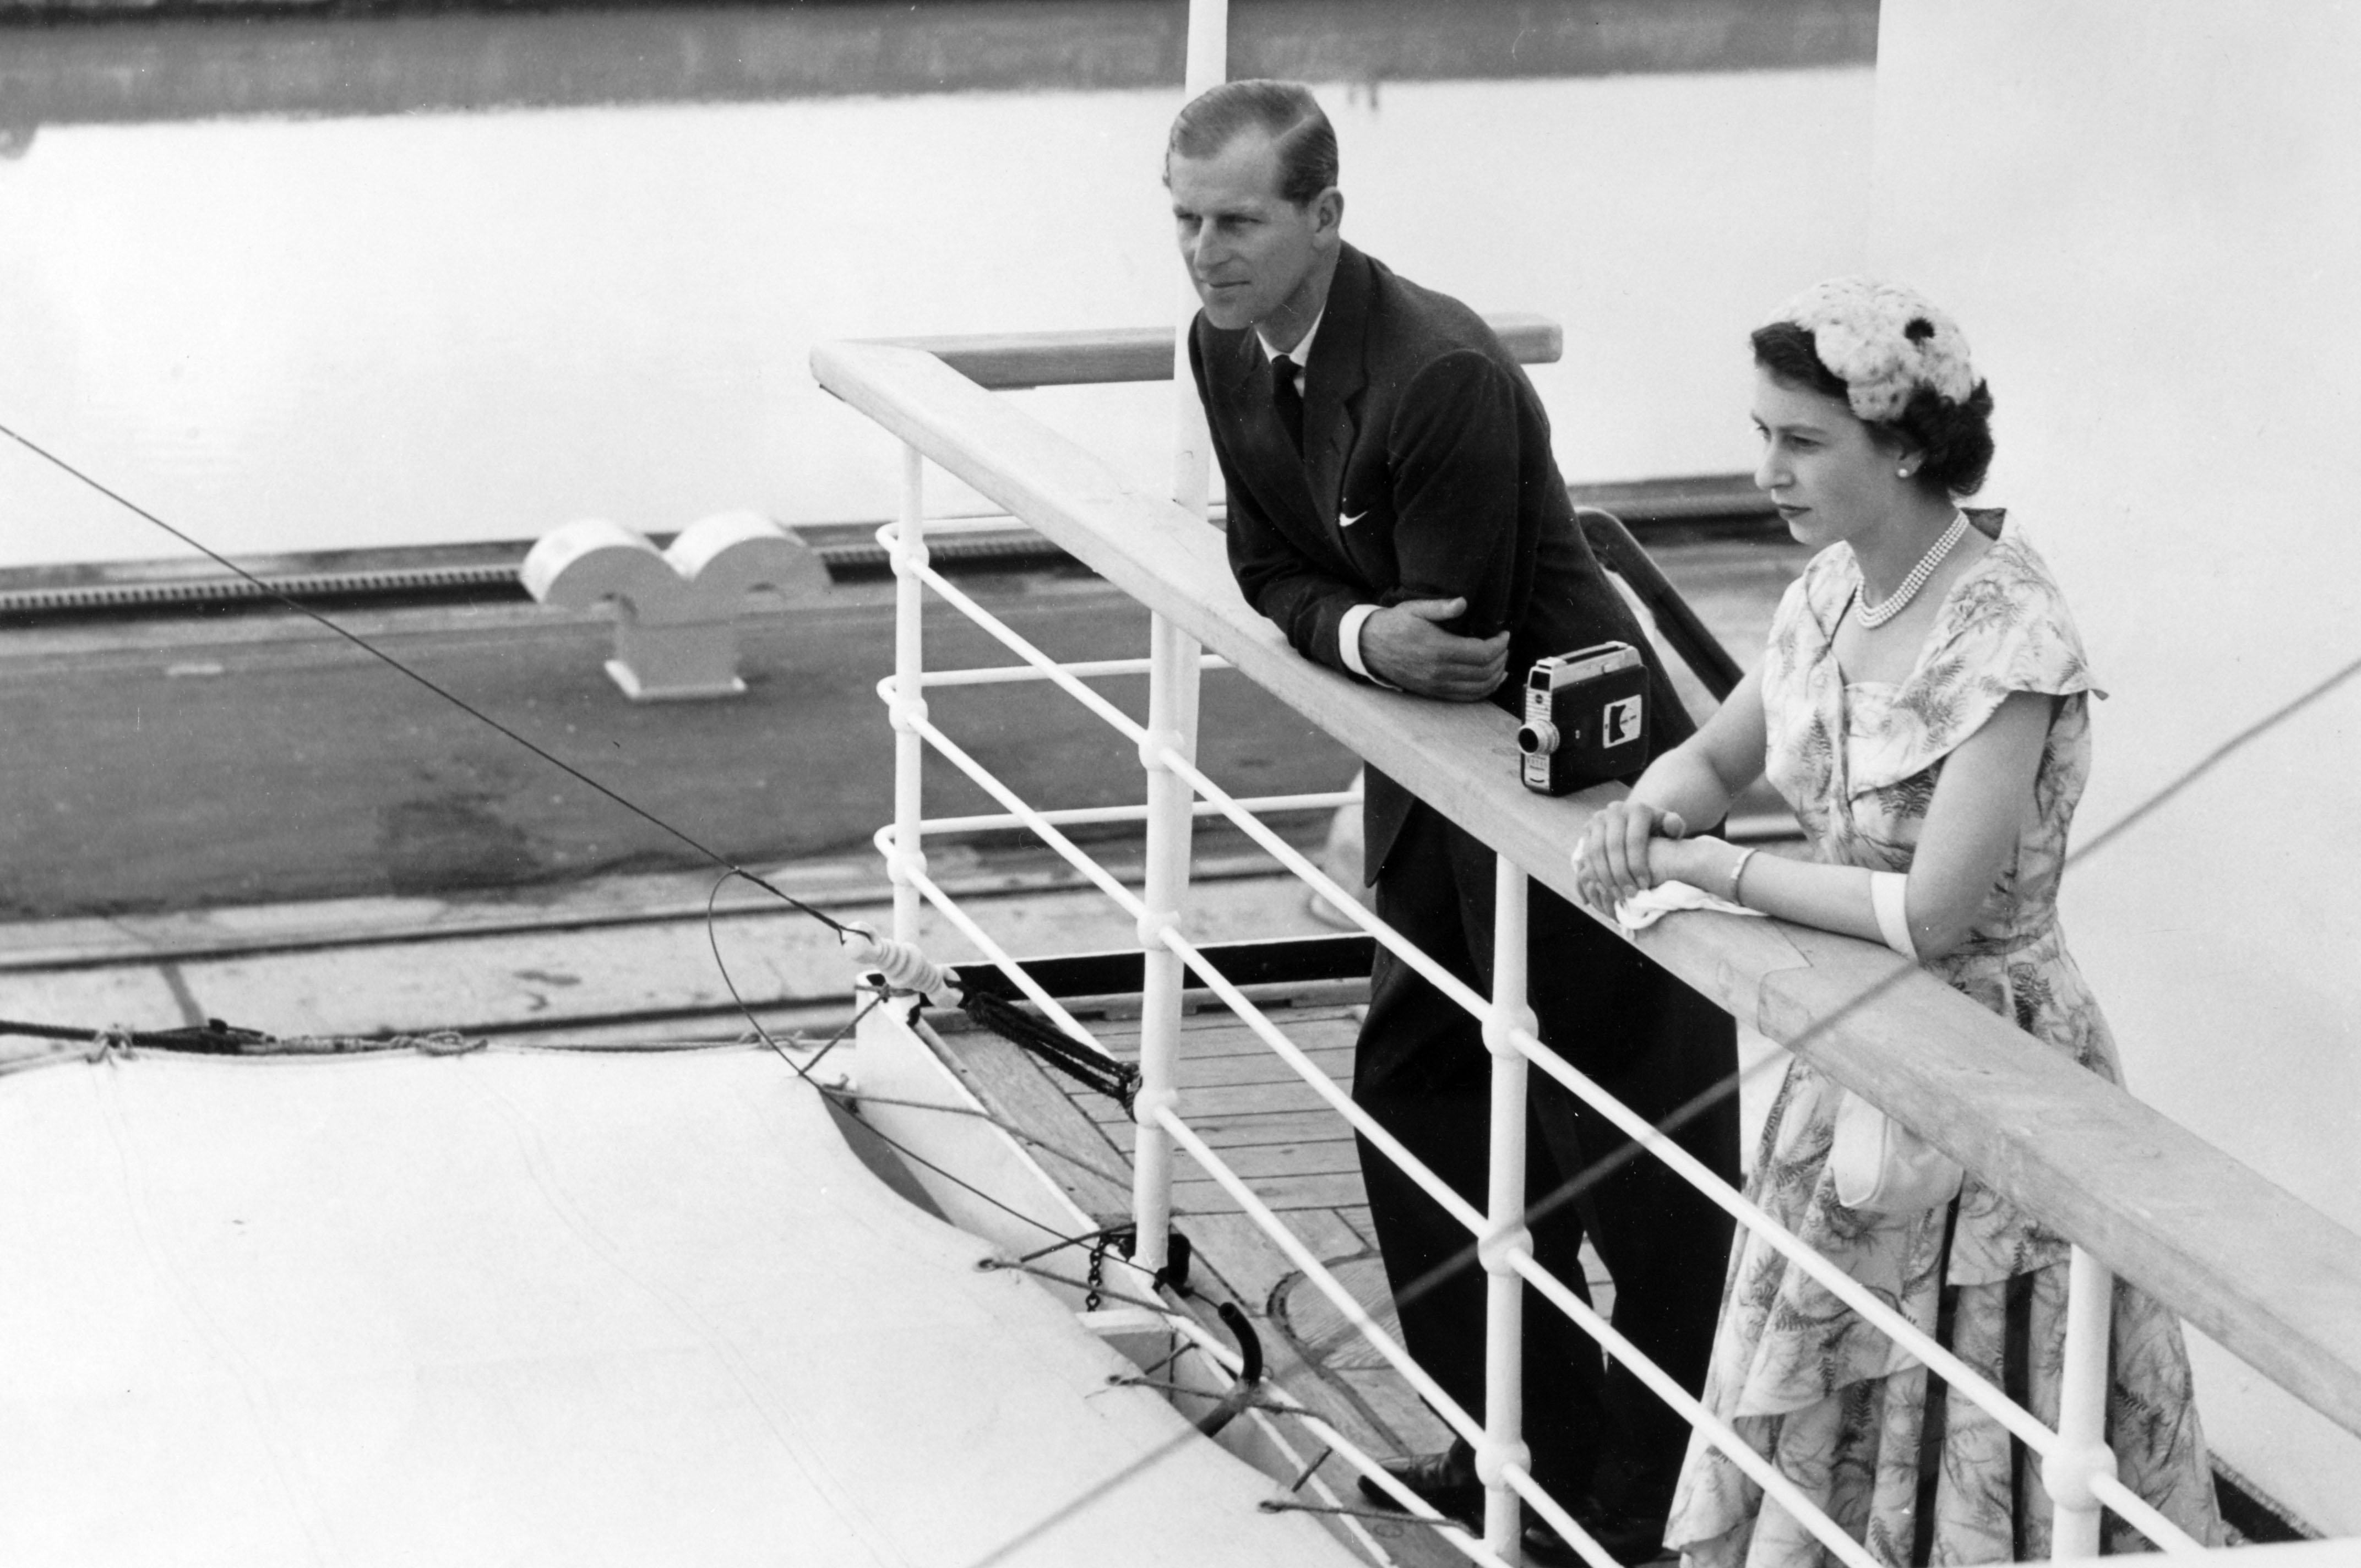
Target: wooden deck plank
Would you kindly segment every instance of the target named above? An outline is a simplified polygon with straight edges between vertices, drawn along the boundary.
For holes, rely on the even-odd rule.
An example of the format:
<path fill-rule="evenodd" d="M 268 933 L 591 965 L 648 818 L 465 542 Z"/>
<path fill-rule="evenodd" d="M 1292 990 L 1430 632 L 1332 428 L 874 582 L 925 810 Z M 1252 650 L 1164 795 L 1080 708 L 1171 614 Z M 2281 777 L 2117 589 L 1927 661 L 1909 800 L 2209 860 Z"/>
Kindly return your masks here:
<path fill-rule="evenodd" d="M 1358 1173 L 1357 1146 L 1350 1140 L 1341 1138 L 1297 1144 L 1246 1146 L 1219 1151 L 1224 1163 L 1259 1191 L 1265 1180 L 1290 1177 Z M 1176 1168 L 1176 1178 L 1184 1179 L 1197 1168 L 1185 1156 Z"/>
<path fill-rule="evenodd" d="M 1192 1058 L 1229 1056 L 1268 1055 L 1270 1047 L 1247 1025 L 1224 1013 L 1209 1011 L 1191 1015 L 1184 1037 L 1183 1055 Z M 1352 1048 L 1360 1021 L 1346 1008 L 1293 1009 L 1271 1009 L 1269 1015 L 1290 1039 L 1304 1048 Z M 1139 1034 L 1136 1023 L 1104 1024 L 1093 1031 L 1110 1051 L 1126 1059 L 1137 1059 Z"/>
<path fill-rule="evenodd" d="M 1271 1210 L 1283 1212 L 1306 1208 L 1331 1208 L 1365 1204 L 1366 1191 L 1356 1168 L 1349 1172 L 1275 1175 L 1250 1182 L 1257 1197 Z M 1188 1179 L 1177 1171 L 1173 1188 L 1175 1208 L 1192 1212 L 1219 1212 L 1234 1211 L 1235 1204 L 1224 1189 L 1210 1179 Z"/>
<path fill-rule="evenodd" d="M 1257 1315 L 1267 1315 L 1273 1292 L 1298 1273 L 1294 1265 L 1247 1215 L 1233 1211 L 1192 1216 L 1183 1226 L 1201 1253 L 1245 1303 L 1250 1304 Z M 1366 1247 L 1358 1234 L 1332 1210 L 1306 1209 L 1290 1215 L 1290 1227 L 1323 1265 L 1365 1255 Z"/>
<path fill-rule="evenodd" d="M 1303 1143 L 1332 1139 L 1350 1140 L 1349 1126 L 1340 1115 L 1331 1111 L 1252 1112 L 1209 1117 L 1184 1106 L 1184 1115 L 1194 1133 L 1214 1148 L 1240 1148 L 1260 1145 Z M 1134 1128 L 1128 1122 L 1115 1121 L 1097 1124 L 1109 1139 L 1126 1152 L 1132 1147 Z"/>
<path fill-rule="evenodd" d="M 1061 1185 L 1078 1207 L 1102 1224 L 1121 1223 L 1132 1212 L 1130 1190 L 1107 1179 L 1129 1171 L 1128 1155 L 1115 1148 L 1057 1083 L 1050 1081 L 1037 1060 L 1014 1044 L 987 1031 L 973 1030 L 950 1037 L 935 1036 L 937 1053 L 988 1109 L 1041 1141 L 1027 1146 L 1038 1163 Z M 1069 1151 L 1085 1164 L 1060 1157 L 1056 1150 Z"/>
<path fill-rule="evenodd" d="M 1233 1115 L 1259 1111 L 1309 1111 L 1325 1109 L 1326 1103 L 1311 1086 L 1298 1080 L 1287 1082 L 1209 1087 L 1188 1092 L 1181 1109 L 1184 1118 L 1217 1115 Z M 1101 1123 L 1126 1119 L 1126 1113 L 1114 1102 L 1093 1095 L 1081 1103 L 1091 1119 Z"/>
<path fill-rule="evenodd" d="M 1396 1439 L 1398 1453 L 1432 1453 L 1449 1446 L 1453 1435 L 1449 1428 L 1420 1398 L 1398 1375 L 1389 1370 L 1367 1369 L 1342 1372 L 1334 1375 L 1346 1383 Z"/>
<path fill-rule="evenodd" d="M 1189 1116 L 1190 1091 L 1203 1088 L 1301 1082 L 1301 1074 L 1265 1046 L 1257 1054 L 1236 1054 L 1205 1057 L 1183 1051 L 1174 1074 L 1176 1085 L 1184 1091 L 1182 1115 Z M 1349 1080 L 1352 1054 L 1349 1049 L 1323 1049 L 1305 1052 L 1334 1082 Z"/>

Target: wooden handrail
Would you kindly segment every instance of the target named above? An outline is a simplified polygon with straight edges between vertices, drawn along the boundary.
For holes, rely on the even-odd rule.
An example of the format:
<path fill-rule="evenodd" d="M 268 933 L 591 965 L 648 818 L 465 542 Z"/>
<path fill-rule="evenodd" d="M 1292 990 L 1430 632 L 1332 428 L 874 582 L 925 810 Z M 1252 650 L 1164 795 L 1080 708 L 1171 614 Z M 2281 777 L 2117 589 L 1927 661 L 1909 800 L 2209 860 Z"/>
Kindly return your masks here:
<path fill-rule="evenodd" d="M 2272 1380 L 2349 1431 L 2361 1432 L 2361 1238 L 2243 1164 L 1887 952 L 1866 943 L 1781 922 L 1697 913 L 1665 917 L 1635 938 L 1652 959 L 1934 1142 L 1993 1186 L 2137 1283 Z M 1611 789 L 1552 800 L 1521 788 L 1511 718 L 1488 704 L 1444 705 L 1354 683 L 1299 656 L 1239 596 L 1225 563 L 1222 535 L 928 354 L 904 346 L 840 342 L 817 347 L 810 362 L 821 385 L 1235 663 L 1240 671 L 1564 895 L 1574 894 L 1568 850 Z"/>
<path fill-rule="evenodd" d="M 1175 329 L 1159 327 L 890 339 L 893 345 L 928 352 L 982 387 L 1002 390 L 1050 386 L 1170 380 L 1174 372 Z M 1521 363 L 1555 363 L 1563 353 L 1563 329 L 1550 318 L 1529 313 L 1496 313 L 1484 318 Z"/>

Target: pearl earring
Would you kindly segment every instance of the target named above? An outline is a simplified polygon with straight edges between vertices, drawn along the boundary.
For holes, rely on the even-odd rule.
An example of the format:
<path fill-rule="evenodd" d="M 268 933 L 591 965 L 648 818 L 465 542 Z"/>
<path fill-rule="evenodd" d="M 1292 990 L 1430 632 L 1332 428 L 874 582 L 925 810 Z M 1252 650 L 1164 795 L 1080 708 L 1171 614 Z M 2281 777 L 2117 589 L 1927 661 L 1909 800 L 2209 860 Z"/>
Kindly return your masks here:
<path fill-rule="evenodd" d="M 1906 466 L 1900 466 L 1895 471 L 1896 477 L 1905 479 L 1911 477 L 1912 470 Z"/>

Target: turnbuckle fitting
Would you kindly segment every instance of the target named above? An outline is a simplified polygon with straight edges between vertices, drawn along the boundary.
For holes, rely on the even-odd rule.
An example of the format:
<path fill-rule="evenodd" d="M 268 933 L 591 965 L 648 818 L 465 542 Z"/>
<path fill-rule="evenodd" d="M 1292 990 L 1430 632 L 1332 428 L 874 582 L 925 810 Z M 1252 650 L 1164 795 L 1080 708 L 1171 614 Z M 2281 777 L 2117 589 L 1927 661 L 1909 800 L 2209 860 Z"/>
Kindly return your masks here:
<path fill-rule="evenodd" d="M 2062 1445 L 2043 1459 L 2041 1474 L 2044 1486 L 2058 1507 L 2086 1512 L 2102 1505 L 2090 1486 L 2094 1477 L 2118 1478 L 2117 1456 L 2103 1442 L 2095 1440 L 2083 1444 Z"/>
<path fill-rule="evenodd" d="M 1488 1435 L 1473 1445 L 1476 1472 L 1479 1480 L 1487 1489 L 1507 1486 L 1510 1468 L 1530 1475 L 1531 1453 L 1529 1446 L 1521 1440 L 1502 1442 Z"/>
<path fill-rule="evenodd" d="M 1515 1260 L 1520 1256 L 1529 1258 L 1532 1255 L 1532 1241 L 1531 1230 L 1520 1221 L 1488 1230 L 1477 1239 L 1477 1260 L 1486 1273 L 1498 1277 L 1515 1275 Z"/>

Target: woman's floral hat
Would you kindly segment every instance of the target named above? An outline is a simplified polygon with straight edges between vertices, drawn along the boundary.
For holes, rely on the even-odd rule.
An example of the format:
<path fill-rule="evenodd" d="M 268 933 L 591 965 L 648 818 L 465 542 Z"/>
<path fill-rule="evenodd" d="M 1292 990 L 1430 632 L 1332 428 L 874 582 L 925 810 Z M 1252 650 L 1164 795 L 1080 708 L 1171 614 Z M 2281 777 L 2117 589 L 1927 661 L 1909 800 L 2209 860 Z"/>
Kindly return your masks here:
<path fill-rule="evenodd" d="M 1847 386 L 1849 404 L 1856 416 L 1866 422 L 1885 422 L 1899 417 L 1918 388 L 1928 387 L 1953 404 L 1966 400 L 1978 383 L 1965 338 L 1954 322 L 1917 292 L 1901 285 L 1854 276 L 1828 280 L 1801 292 L 1773 314 L 1772 323 L 1786 322 L 1811 331 L 1819 361 Z"/>

